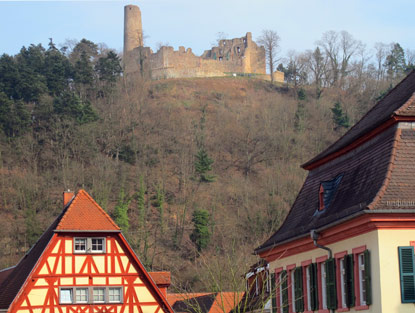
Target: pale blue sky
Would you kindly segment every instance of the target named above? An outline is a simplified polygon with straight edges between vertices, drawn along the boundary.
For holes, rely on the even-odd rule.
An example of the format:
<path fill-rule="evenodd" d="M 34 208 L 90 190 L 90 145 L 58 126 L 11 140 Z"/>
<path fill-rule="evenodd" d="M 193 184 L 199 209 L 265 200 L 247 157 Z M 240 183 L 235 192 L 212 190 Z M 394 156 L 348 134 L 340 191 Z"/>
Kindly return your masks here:
<path fill-rule="evenodd" d="M 32 43 L 41 43 L 46 46 L 50 37 L 58 44 L 68 39 L 88 39 L 97 43 L 102 42 L 121 52 L 123 41 L 123 6 L 127 4 L 137 4 L 141 10 L 147 45 L 154 47 L 157 42 L 168 43 L 176 48 L 180 46 L 191 47 L 196 54 L 201 54 L 205 49 L 209 49 L 214 41 L 218 32 L 225 32 L 229 38 L 244 36 L 246 32 L 252 31 L 254 39 L 260 35 L 261 30 L 268 29 L 276 30 L 281 38 L 282 54 L 292 49 L 299 51 L 314 48 L 315 41 L 327 30 L 346 30 L 371 48 L 375 42 L 399 42 L 403 48 L 415 49 L 415 0 L 409 0 L 284 0 L 211 0 L 207 1 L 187 0 L 158 0 L 118 1 L 0 1 L 0 53 L 16 54 L 22 46 L 26 46 Z"/>

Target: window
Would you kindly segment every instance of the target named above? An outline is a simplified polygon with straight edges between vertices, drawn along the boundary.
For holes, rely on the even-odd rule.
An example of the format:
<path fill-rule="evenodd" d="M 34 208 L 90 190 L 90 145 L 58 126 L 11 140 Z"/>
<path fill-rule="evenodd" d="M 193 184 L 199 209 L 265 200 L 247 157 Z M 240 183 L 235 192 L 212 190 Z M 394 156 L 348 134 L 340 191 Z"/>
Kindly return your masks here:
<path fill-rule="evenodd" d="M 74 251 L 77 252 L 86 252 L 87 240 L 87 238 L 75 238 L 75 246 Z"/>
<path fill-rule="evenodd" d="M 75 299 L 76 303 L 88 303 L 88 288 L 77 288 L 75 292 Z"/>
<path fill-rule="evenodd" d="M 118 303 L 121 302 L 122 298 L 121 289 L 120 287 L 110 287 L 108 291 L 109 302 L 114 302 Z"/>
<path fill-rule="evenodd" d="M 398 247 L 399 261 L 400 278 L 401 286 L 401 299 L 402 303 L 411 303 L 415 302 L 415 265 L 414 246 L 407 246 L 405 247 Z M 366 299 L 367 297 L 367 289 L 366 291 Z"/>
<path fill-rule="evenodd" d="M 341 302 L 341 306 L 342 308 L 346 308 L 346 289 L 347 291 L 346 282 L 346 276 L 345 263 L 345 259 L 343 258 L 341 259 L 340 260 L 340 288 Z"/>
<path fill-rule="evenodd" d="M 306 267 L 306 287 L 307 305 L 307 310 L 310 311 L 311 311 L 311 272 L 311 265 L 310 265 Z"/>
<path fill-rule="evenodd" d="M 362 246 L 353 249 L 354 275 L 356 279 L 354 286 L 355 303 L 351 303 L 356 305 L 356 308 L 367 309 L 372 302 L 371 286 L 370 253 L 366 248 L 366 246 Z"/>
<path fill-rule="evenodd" d="M 362 253 L 358 255 L 358 264 L 359 282 L 360 300 L 360 304 L 362 305 L 366 305 L 366 290 L 365 271 L 365 267 L 364 254 Z"/>
<path fill-rule="evenodd" d="M 64 288 L 60 288 L 59 292 L 60 292 L 59 298 L 61 304 L 72 304 L 95 303 L 122 303 L 123 299 L 123 287 L 79 287 L 81 288 L 73 287 Z"/>
<path fill-rule="evenodd" d="M 325 263 L 321 262 L 323 263 L 320 263 L 321 282 L 321 286 L 322 302 L 322 309 L 327 309 L 327 298 L 326 283 L 327 285 L 326 278 L 326 272 Z"/>
<path fill-rule="evenodd" d="M 105 288 L 93 288 L 93 301 L 94 303 L 99 302 L 105 302 Z"/>
<path fill-rule="evenodd" d="M 104 252 L 104 239 L 102 238 L 91 238 L 92 246 L 91 244 L 92 252 Z"/>
<path fill-rule="evenodd" d="M 105 238 L 96 238 L 92 237 L 94 238 L 74 238 L 74 252 L 77 253 L 105 253 Z"/>
<path fill-rule="evenodd" d="M 330 205 L 333 200 L 337 190 L 343 177 L 343 174 L 340 174 L 333 179 L 329 181 L 325 181 L 321 182 L 319 190 L 319 211 L 321 211 L 330 206 Z"/>
<path fill-rule="evenodd" d="M 295 288 L 295 271 L 294 269 L 290 271 L 290 290 L 291 300 L 292 308 L 291 312 L 296 312 L 296 305 Z"/>
<path fill-rule="evenodd" d="M 60 303 L 63 304 L 68 304 L 73 303 L 73 289 L 71 288 L 61 288 L 60 291 Z"/>

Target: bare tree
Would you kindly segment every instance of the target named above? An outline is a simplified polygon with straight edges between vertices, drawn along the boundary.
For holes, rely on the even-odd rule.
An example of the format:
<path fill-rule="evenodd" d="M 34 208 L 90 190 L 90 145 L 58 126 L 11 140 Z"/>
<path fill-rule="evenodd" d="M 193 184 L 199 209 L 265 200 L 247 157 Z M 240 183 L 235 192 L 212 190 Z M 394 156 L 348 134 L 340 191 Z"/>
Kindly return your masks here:
<path fill-rule="evenodd" d="M 376 52 L 375 54 L 376 58 L 377 66 L 377 80 L 379 81 L 384 79 L 385 72 L 385 68 L 384 66 L 386 59 L 386 58 L 389 53 L 391 49 L 391 45 L 380 42 L 376 42 L 374 47 Z"/>
<path fill-rule="evenodd" d="M 306 52 L 307 66 L 312 75 L 316 90 L 316 96 L 319 97 L 321 93 L 321 88 L 323 85 L 323 80 L 326 76 L 327 68 L 327 58 L 321 51 L 319 47 L 315 47 L 317 48 L 313 51 L 309 50 Z"/>
<path fill-rule="evenodd" d="M 361 42 L 353 38 L 352 35 L 345 31 L 341 31 L 340 33 L 333 31 L 329 31 L 324 33 L 321 40 L 316 43 L 321 47 L 322 47 L 330 62 L 331 78 L 331 84 L 334 85 L 343 84 L 345 77 L 349 74 L 350 70 L 350 65 L 352 57 L 355 55 L 361 45 Z"/>
<path fill-rule="evenodd" d="M 272 84 L 274 80 L 273 76 L 274 70 L 278 61 L 277 55 L 279 51 L 280 47 L 280 38 L 276 31 L 270 30 L 263 30 L 261 35 L 257 40 L 259 44 L 264 46 L 265 50 L 267 64 L 270 72 L 271 78 L 271 82 Z"/>

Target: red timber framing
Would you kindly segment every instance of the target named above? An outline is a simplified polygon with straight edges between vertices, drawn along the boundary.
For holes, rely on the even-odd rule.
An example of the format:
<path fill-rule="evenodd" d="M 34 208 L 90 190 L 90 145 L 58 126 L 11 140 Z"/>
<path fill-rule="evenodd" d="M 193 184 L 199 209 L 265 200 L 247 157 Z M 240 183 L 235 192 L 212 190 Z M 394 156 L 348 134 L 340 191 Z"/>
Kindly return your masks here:
<path fill-rule="evenodd" d="M 62 231 L 55 229 L 43 251 L 17 294 L 6 311 L 8 313 L 173 313 L 172 309 L 123 236 L 120 231 Z M 104 238 L 104 249 L 93 253 L 89 252 L 74 252 L 74 238 Z M 76 302 L 76 289 L 88 290 L 88 299 L 84 303 Z M 105 292 L 104 301 L 94 301 L 93 292 L 94 288 L 104 288 Z M 61 289 L 72 289 L 71 301 L 61 304 Z M 116 300 L 109 296 L 109 290 L 116 290 L 120 293 Z M 25 257 L 31 257 L 30 251 Z"/>

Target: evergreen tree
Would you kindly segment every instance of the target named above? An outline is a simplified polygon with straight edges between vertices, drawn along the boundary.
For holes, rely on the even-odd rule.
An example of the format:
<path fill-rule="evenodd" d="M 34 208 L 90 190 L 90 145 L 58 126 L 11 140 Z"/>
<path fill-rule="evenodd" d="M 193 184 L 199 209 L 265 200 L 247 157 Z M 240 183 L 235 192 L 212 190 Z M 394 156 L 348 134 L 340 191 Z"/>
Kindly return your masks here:
<path fill-rule="evenodd" d="M 62 52 L 57 49 L 51 41 L 49 47 L 45 54 L 45 62 L 44 71 L 46 79 L 47 86 L 50 94 L 57 96 L 61 95 L 65 90 L 69 88 L 69 83 L 73 78 L 74 70 L 72 65 Z"/>
<path fill-rule="evenodd" d="M 305 105 L 303 101 L 299 101 L 297 105 L 297 109 L 295 113 L 294 121 L 294 125 L 295 131 L 300 132 L 304 131 L 305 125 L 304 127 L 304 123 L 306 116 L 306 112 Z"/>
<path fill-rule="evenodd" d="M 164 231 L 164 210 L 165 196 L 163 188 L 159 185 L 156 188 L 156 200 L 154 203 L 154 205 L 158 208 L 159 214 L 159 223 L 161 231 L 162 234 Z"/>
<path fill-rule="evenodd" d="M 65 118 L 71 118 L 76 120 L 79 124 L 83 124 L 95 121 L 99 118 L 97 114 L 90 104 L 88 100 L 84 102 L 76 95 L 70 92 L 65 92 L 60 96 L 54 99 L 54 111 L 59 115 Z"/>
<path fill-rule="evenodd" d="M 196 156 L 195 167 L 195 171 L 198 177 L 199 182 L 212 182 L 215 180 L 215 176 L 208 173 L 212 170 L 212 165 L 214 162 L 208 155 L 206 151 L 203 146 L 199 149 L 199 150 Z"/>
<path fill-rule="evenodd" d="M 347 128 L 350 126 L 349 122 L 349 118 L 345 112 L 343 112 L 341 105 L 339 101 L 337 101 L 334 106 L 331 110 L 333 115 L 333 121 L 335 125 L 334 130 L 337 130 L 343 127 L 343 128 Z"/>
<path fill-rule="evenodd" d="M 401 47 L 399 43 L 395 43 L 389 55 L 386 57 L 385 66 L 387 70 L 388 78 L 393 79 L 399 77 L 405 72 L 406 68 L 405 53 L 402 47 Z"/>
<path fill-rule="evenodd" d="M 103 81 L 110 82 L 114 83 L 120 75 L 122 71 L 121 64 L 121 62 L 119 58 L 115 52 L 111 51 L 104 57 L 100 57 L 98 60 L 97 64 L 95 65 L 95 69 L 97 72 L 100 80 Z"/>
<path fill-rule="evenodd" d="M 210 220 L 210 216 L 208 211 L 203 209 L 196 209 L 193 214 L 192 220 L 194 227 L 193 231 L 190 236 L 191 241 L 196 245 L 198 251 L 200 252 L 207 247 L 210 241 L 210 233 L 209 228 Z"/>
<path fill-rule="evenodd" d="M 127 198 L 125 194 L 123 189 L 121 189 L 119 194 L 118 201 L 118 202 L 114 210 L 114 216 L 116 224 L 123 230 L 121 231 L 127 232 L 129 228 L 129 224 L 128 209 L 131 200 Z"/>

